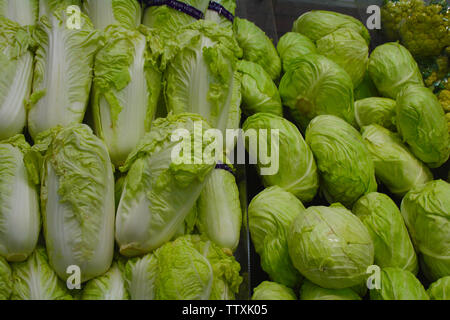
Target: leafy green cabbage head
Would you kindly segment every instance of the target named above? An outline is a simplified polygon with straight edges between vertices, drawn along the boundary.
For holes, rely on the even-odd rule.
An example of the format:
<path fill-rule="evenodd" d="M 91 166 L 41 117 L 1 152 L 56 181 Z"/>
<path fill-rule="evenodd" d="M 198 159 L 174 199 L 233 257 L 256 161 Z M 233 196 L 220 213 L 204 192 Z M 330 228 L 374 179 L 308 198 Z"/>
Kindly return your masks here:
<path fill-rule="evenodd" d="M 129 29 L 137 28 L 141 23 L 141 7 L 138 0 L 100 0 L 102 1 L 94 0 L 83 0 L 83 9 L 90 18 L 95 28 L 100 29 L 104 29 L 110 25 L 117 24 Z"/>
<path fill-rule="evenodd" d="M 355 101 L 355 117 L 357 125 L 361 128 L 373 124 L 377 124 L 392 131 L 396 131 L 395 119 L 395 115 L 396 101 L 388 98 L 374 97 L 370 97 Z"/>
<path fill-rule="evenodd" d="M 262 281 L 258 286 L 253 289 L 253 294 L 250 300 L 298 300 L 293 290 L 290 288 L 278 283 L 269 281 Z"/>
<path fill-rule="evenodd" d="M 431 300 L 450 300 L 450 276 L 446 276 L 432 283 L 427 290 L 428 295 L 429 295 Z"/>
<path fill-rule="evenodd" d="M 277 46 L 277 50 L 281 59 L 284 72 L 287 72 L 292 61 L 299 57 L 303 55 L 317 54 L 317 48 L 315 44 L 307 37 L 299 33 L 293 32 L 286 32 L 279 40 Z"/>
<path fill-rule="evenodd" d="M 124 277 L 122 271 L 117 263 L 113 263 L 111 267 L 106 273 L 88 281 L 83 289 L 82 296 L 82 300 L 129 300 L 129 295 L 126 289 Z"/>

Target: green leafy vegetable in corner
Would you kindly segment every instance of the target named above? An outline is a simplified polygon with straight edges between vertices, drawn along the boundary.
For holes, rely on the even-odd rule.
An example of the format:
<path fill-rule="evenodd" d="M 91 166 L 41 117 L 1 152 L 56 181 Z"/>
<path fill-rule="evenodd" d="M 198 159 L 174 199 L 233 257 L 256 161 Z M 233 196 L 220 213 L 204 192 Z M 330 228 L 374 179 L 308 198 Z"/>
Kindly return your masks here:
<path fill-rule="evenodd" d="M 423 286 L 417 278 L 409 271 L 398 268 L 393 268 L 390 267 L 381 269 L 380 289 L 371 289 L 370 294 L 370 300 L 429 300 L 429 297 Z"/>
<path fill-rule="evenodd" d="M 355 117 L 357 125 L 361 128 L 373 124 L 377 124 L 392 131 L 396 131 L 395 118 L 396 105 L 396 101 L 388 98 L 373 97 L 369 97 L 361 100 L 355 101 Z"/>
<path fill-rule="evenodd" d="M 335 289 L 341 289 L 359 285 L 365 281 L 367 268 L 373 264 L 374 258 L 374 245 L 367 229 L 364 225 L 355 215 L 340 204 L 334 204 L 329 207 L 319 206 L 311 206 L 297 215 L 290 228 L 288 239 L 289 254 L 295 267 L 310 281 L 324 288 Z"/>
<path fill-rule="evenodd" d="M 361 297 L 354 291 L 350 288 L 336 289 L 331 289 L 323 288 L 307 280 L 306 280 L 301 287 L 300 292 L 300 300 L 361 300 Z"/>
<path fill-rule="evenodd" d="M 253 289 L 253 294 L 250 300 L 298 300 L 293 290 L 290 288 L 278 283 L 269 281 L 262 281 L 258 286 Z"/>
<path fill-rule="evenodd" d="M 0 17 L 2 16 L 17 23 L 22 26 L 27 26 L 36 24 L 38 16 L 38 0 L 0 0 Z"/>
<path fill-rule="evenodd" d="M 234 32 L 239 45 L 243 51 L 243 59 L 254 62 L 261 65 L 267 72 L 274 81 L 279 79 L 281 71 L 281 61 L 276 49 L 271 39 L 270 40 L 263 31 L 252 22 L 247 20 L 236 17 L 234 21 Z"/>
<path fill-rule="evenodd" d="M 361 197 L 354 205 L 352 211 L 363 223 L 367 228 L 374 244 L 375 264 L 382 268 L 389 267 L 398 267 L 411 272 L 416 275 L 418 271 L 418 260 L 402 216 L 396 204 L 385 194 L 373 192 Z"/>
<path fill-rule="evenodd" d="M 128 300 L 129 298 L 127 290 L 126 290 L 124 277 L 120 268 L 117 263 L 113 263 L 111 267 L 106 273 L 87 282 L 87 283 L 83 290 L 82 297 L 83 300 Z"/>
<path fill-rule="evenodd" d="M 321 179 L 321 187 L 329 203 L 339 202 L 349 208 L 363 195 L 377 190 L 377 183 L 375 179 L 375 170 L 373 161 L 370 153 L 365 145 L 361 136 L 357 130 L 345 121 L 335 116 L 329 115 L 323 115 L 315 118 L 309 125 L 306 131 L 306 141 L 313 152 Z"/>
<path fill-rule="evenodd" d="M 281 59 L 284 72 L 287 72 L 292 61 L 299 57 L 303 55 L 318 54 L 316 45 L 307 37 L 299 33 L 293 32 L 288 32 L 283 35 L 279 40 L 277 46 L 277 50 Z"/>
<path fill-rule="evenodd" d="M 362 137 L 364 142 L 371 154 L 374 164 L 376 177 L 394 194 L 402 196 L 414 187 L 432 180 L 433 176 L 428 167 L 415 157 L 407 147 L 403 144 L 399 135 L 377 125 L 371 125 L 362 128 Z"/>
<path fill-rule="evenodd" d="M 75 265 L 79 266 L 81 270 L 81 281 L 83 282 L 105 273 L 112 263 L 114 244 L 114 218 L 115 214 L 113 169 L 107 149 L 103 142 L 97 137 L 87 125 L 77 124 L 66 128 L 58 127 L 40 134 L 37 139 L 37 144 L 33 147 L 44 154 L 41 176 L 41 206 L 44 224 L 44 235 L 50 264 L 61 279 L 67 279 L 69 275 L 66 271 L 68 266 Z"/>
<path fill-rule="evenodd" d="M 429 295 L 431 300 L 450 300 L 450 276 L 446 276 L 446 277 L 441 278 L 430 285 L 427 291 L 428 295 Z"/>
<path fill-rule="evenodd" d="M 9 300 L 10 296 L 12 292 L 12 273 L 11 268 L 7 262 L 4 258 L 0 256 L 0 300 Z"/>
<path fill-rule="evenodd" d="M 131 29 L 137 28 L 141 23 L 141 7 L 138 0 L 83 0 L 83 7 L 84 11 L 89 16 L 95 28 L 104 30 L 108 25 L 118 24 L 126 28 Z"/>
<path fill-rule="evenodd" d="M 24 261 L 33 251 L 37 243 L 40 230 L 40 216 L 38 191 L 39 179 L 39 168 L 37 154 L 33 152 L 23 135 L 16 135 L 8 140 L 0 141 L 0 244 L 0 255 L 5 257 L 9 261 Z"/>
<path fill-rule="evenodd" d="M 299 272 L 295 268 L 289 256 L 287 239 L 290 226 L 294 220 L 305 208 L 301 202 L 293 195 L 277 186 L 273 186 L 266 189 L 253 198 L 248 208 L 248 217 L 250 233 L 255 250 L 260 256 L 262 269 L 269 275 L 272 280 L 289 287 L 295 287 L 300 283 L 302 278 Z"/>

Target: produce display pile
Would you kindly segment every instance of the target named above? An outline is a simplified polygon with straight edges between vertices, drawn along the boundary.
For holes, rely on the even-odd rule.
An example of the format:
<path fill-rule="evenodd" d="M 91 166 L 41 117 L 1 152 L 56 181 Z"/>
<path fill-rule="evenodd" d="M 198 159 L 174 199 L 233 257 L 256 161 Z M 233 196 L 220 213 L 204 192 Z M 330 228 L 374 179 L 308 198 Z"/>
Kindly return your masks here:
<path fill-rule="evenodd" d="M 362 22 L 352 17 L 331 11 L 311 11 L 301 15 L 276 45 L 253 22 L 235 16 L 236 0 L 139 1 L 135 0 L 0 0 L 0 221 L 0 300 L 230 300 L 245 297 L 245 271 L 237 257 L 243 231 L 247 229 L 267 279 L 251 290 L 252 300 L 450 300 L 450 135 L 445 98 L 449 88 L 443 73 L 448 74 L 448 8 L 439 3 L 419 8 L 435 13 L 434 24 L 447 23 L 426 51 L 397 24 L 398 11 L 404 20 L 413 16 L 402 11 L 409 4 L 419 6 L 418 1 L 388 1 L 382 12 L 391 40 L 370 52 L 371 35 Z M 209 129 L 257 132 L 257 147 L 270 152 L 271 164 L 250 144 L 244 145 L 260 177 L 246 183 L 263 185 L 247 207 L 237 181 L 238 166 L 232 161 L 237 141 L 224 140 L 218 154 L 210 155 Z M 173 155 L 180 147 L 174 133 L 198 149 L 183 149 L 181 163 Z M 278 165 L 275 173 L 262 174 L 274 161 Z M 274 136 L 261 134 L 277 130 L 278 145 L 273 143 Z M 441 61 L 437 70 L 433 62 Z"/>

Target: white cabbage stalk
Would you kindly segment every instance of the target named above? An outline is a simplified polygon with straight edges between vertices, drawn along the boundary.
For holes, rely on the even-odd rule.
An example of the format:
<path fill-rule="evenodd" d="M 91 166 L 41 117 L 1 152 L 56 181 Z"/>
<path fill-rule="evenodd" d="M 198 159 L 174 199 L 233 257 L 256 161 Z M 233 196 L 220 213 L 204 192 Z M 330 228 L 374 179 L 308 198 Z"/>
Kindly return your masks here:
<path fill-rule="evenodd" d="M 23 26 L 31 25 L 35 25 L 37 20 L 38 12 L 38 0 L 0 0 L 0 16 L 3 16 Z"/>
<path fill-rule="evenodd" d="M 29 97 L 31 90 L 31 86 L 33 66 L 33 57 L 30 51 L 28 50 L 31 38 L 28 35 L 25 30 L 15 23 L 6 19 L 0 18 L 0 22 L 2 25 L 0 32 L 0 63 L 2 66 L 2 75 L 0 78 L 0 140 L 8 138 L 21 132 L 25 126 L 26 122 L 26 108 L 25 104 Z"/>
<path fill-rule="evenodd" d="M 89 18 L 81 13 L 81 29 L 72 28 L 68 22 L 65 10 L 60 10 L 54 12 L 50 18 L 46 16 L 41 17 L 36 32 L 36 40 L 39 46 L 36 52 L 36 58 L 33 82 L 33 92 L 30 99 L 30 109 L 28 117 L 29 132 L 34 139 L 39 133 L 59 125 L 66 126 L 75 123 L 79 123 L 83 120 L 91 86 L 94 55 L 98 49 L 101 41 L 100 33 L 94 30 Z"/>
<path fill-rule="evenodd" d="M 83 3 L 83 9 L 90 18 L 96 29 L 104 29 L 110 25 L 117 24 L 130 29 L 137 28 L 141 23 L 141 7 L 138 0 L 85 0 Z"/>
<path fill-rule="evenodd" d="M 23 261 L 31 254 L 35 247 L 38 239 L 40 228 L 40 222 L 39 201 L 37 188 L 38 180 L 38 168 L 36 164 L 29 155 L 31 148 L 26 142 L 22 135 L 17 135 L 9 140 L 0 142 L 0 255 L 4 256 L 8 261 Z"/>
<path fill-rule="evenodd" d="M 156 65 L 151 59 L 153 56 L 148 48 L 147 38 L 141 32 L 128 30 L 116 26 L 110 26 L 107 30 L 108 39 L 106 45 L 97 54 L 94 67 L 95 73 L 93 88 L 93 99 L 92 103 L 96 133 L 104 140 L 109 150 L 112 161 L 116 165 L 121 165 L 143 136 L 149 129 L 155 113 L 161 89 L 161 74 Z M 154 41 L 153 37 L 148 41 Z"/>
<path fill-rule="evenodd" d="M 109 269 L 113 258 L 114 240 L 114 216 L 115 212 L 114 193 L 114 178 L 109 156 L 106 147 L 101 140 L 94 135 L 89 127 L 85 125 L 74 125 L 67 128 L 56 128 L 39 136 L 36 148 L 47 149 L 45 155 L 41 192 L 42 211 L 44 219 L 44 234 L 50 263 L 60 278 L 65 279 L 69 276 L 66 272 L 67 267 L 74 265 L 80 268 L 82 282 L 103 274 Z"/>
<path fill-rule="evenodd" d="M 114 263 L 110 269 L 104 274 L 100 276 L 89 281 L 86 285 L 83 290 L 82 296 L 82 300 L 128 300 L 129 296 L 125 286 L 124 278 L 122 272 L 117 263 Z"/>

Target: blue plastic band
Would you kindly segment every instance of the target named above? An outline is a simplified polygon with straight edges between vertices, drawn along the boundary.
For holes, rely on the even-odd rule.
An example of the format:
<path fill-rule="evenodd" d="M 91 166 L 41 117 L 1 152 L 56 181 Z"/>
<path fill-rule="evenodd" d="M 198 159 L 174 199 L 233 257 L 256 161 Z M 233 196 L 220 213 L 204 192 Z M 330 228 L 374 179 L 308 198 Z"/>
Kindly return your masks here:
<path fill-rule="evenodd" d="M 220 15 L 221 15 L 233 23 L 234 19 L 234 15 L 230 12 L 224 7 L 220 4 L 214 1 L 210 1 L 208 9 L 211 10 L 215 11 Z"/>
<path fill-rule="evenodd" d="M 232 174 L 236 179 L 236 175 L 235 173 L 231 167 L 223 163 L 219 162 L 218 162 L 215 167 L 215 169 L 220 169 L 225 170 Z"/>
<path fill-rule="evenodd" d="M 144 3 L 145 7 L 158 6 L 160 6 L 165 5 L 183 13 L 187 14 L 196 19 L 202 19 L 204 16 L 203 12 L 202 12 L 194 7 L 180 1 L 176 0 L 144 0 Z"/>

